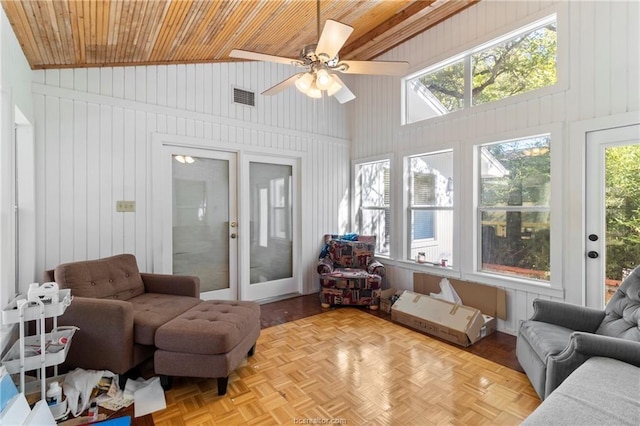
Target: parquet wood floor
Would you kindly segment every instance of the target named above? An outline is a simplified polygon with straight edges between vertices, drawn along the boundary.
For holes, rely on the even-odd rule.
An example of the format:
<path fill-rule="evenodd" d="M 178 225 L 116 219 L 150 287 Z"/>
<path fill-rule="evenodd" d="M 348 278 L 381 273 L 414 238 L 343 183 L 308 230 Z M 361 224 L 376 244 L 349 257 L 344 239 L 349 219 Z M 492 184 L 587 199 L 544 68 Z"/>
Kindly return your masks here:
<path fill-rule="evenodd" d="M 205 425 L 226 424 L 271 425 L 275 424 L 422 425 L 436 424 L 473 425 L 518 424 L 541 403 L 524 374 L 448 344 L 354 308 L 341 308 L 263 329 L 257 344 L 256 354 L 245 361 L 230 377 L 227 395 L 218 397 L 215 380 L 184 378 L 175 378 L 173 388 L 166 392 L 167 409 L 152 414 L 155 425 Z"/>

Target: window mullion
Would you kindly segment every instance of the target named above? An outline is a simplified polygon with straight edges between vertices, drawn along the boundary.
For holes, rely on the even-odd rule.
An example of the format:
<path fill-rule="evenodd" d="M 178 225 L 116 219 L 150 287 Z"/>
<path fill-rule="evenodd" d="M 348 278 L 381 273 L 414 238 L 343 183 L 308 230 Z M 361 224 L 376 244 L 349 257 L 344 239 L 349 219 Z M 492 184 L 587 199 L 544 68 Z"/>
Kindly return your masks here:
<path fill-rule="evenodd" d="M 466 109 L 471 107 L 472 103 L 472 90 L 473 86 L 472 73 L 472 60 L 471 55 L 467 55 L 464 59 L 464 108 Z"/>

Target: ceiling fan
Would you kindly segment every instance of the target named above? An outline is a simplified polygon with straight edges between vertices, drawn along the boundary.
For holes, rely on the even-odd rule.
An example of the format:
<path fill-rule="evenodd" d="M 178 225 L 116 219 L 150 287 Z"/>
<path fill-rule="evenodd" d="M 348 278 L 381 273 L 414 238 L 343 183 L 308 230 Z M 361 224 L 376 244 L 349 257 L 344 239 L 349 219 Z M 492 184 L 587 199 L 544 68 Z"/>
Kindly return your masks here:
<path fill-rule="evenodd" d="M 338 56 L 339 51 L 353 31 L 353 27 L 330 19 L 326 20 L 321 34 L 320 31 L 320 0 L 317 4 L 317 19 L 318 39 L 317 43 L 304 46 L 301 51 L 299 59 L 290 58 L 243 50 L 235 49 L 231 51 L 230 56 L 236 58 L 272 62 L 291 65 L 304 69 L 304 70 L 273 86 L 261 93 L 265 95 L 274 95 L 293 85 L 303 93 L 312 98 L 321 98 L 323 90 L 327 92 L 328 96 L 333 96 L 342 104 L 355 99 L 355 95 L 339 77 L 337 73 L 352 74 L 389 75 L 405 75 L 408 69 L 408 62 L 385 61 L 341 61 Z"/>

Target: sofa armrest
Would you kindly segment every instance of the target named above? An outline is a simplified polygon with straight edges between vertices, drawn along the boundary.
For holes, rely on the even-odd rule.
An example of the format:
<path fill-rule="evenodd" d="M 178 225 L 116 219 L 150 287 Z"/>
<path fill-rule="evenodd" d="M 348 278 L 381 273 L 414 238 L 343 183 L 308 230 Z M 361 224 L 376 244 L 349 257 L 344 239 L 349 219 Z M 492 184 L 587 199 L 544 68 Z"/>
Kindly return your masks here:
<path fill-rule="evenodd" d="M 319 260 L 317 264 L 317 272 L 320 274 L 328 274 L 333 272 L 333 263 L 329 256 L 327 256 L 320 259 Z"/>
<path fill-rule="evenodd" d="M 79 328 L 73 337 L 65 363 L 70 368 L 79 368 L 99 370 L 108 370 L 121 375 L 133 366 L 134 324 L 133 306 L 129 302 L 118 300 L 99 299 L 80 297 L 73 297 L 72 302 L 58 319 L 58 326 L 75 326 Z"/>
<path fill-rule="evenodd" d="M 381 276 L 379 277 L 384 277 L 386 273 L 386 269 L 384 265 L 380 262 L 374 259 L 372 259 L 368 265 L 367 268 L 367 272 L 371 274 L 375 274 Z"/>
<path fill-rule="evenodd" d="M 626 363 L 640 367 L 640 342 L 622 339 L 613 337 L 581 332 L 575 332 L 572 335 L 566 348 L 558 354 L 549 358 L 547 365 L 545 392 L 545 398 L 563 382 L 571 373 L 588 359 L 592 357 L 604 357 L 616 359 Z"/>
<path fill-rule="evenodd" d="M 200 281 L 198 277 L 192 276 L 146 273 L 140 273 L 145 287 L 145 291 L 149 293 L 155 293 L 177 295 L 181 296 L 200 297 Z"/>
<path fill-rule="evenodd" d="M 581 331 L 592 333 L 596 331 L 605 316 L 605 311 L 563 302 L 552 301 L 541 299 L 537 299 L 533 301 L 534 313 L 531 320 L 549 323 L 565 327 L 572 330 Z"/>

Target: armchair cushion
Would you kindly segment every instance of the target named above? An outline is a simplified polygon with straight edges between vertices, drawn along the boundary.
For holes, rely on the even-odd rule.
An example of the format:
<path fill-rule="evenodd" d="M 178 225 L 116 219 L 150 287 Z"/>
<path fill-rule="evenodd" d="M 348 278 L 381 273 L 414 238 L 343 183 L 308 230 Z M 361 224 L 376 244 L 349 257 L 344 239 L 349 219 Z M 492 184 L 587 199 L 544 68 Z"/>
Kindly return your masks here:
<path fill-rule="evenodd" d="M 200 304 L 201 300 L 193 297 L 180 296 L 152 293 L 146 293 L 129 300 L 133 306 L 135 328 L 134 339 L 135 343 L 146 345 L 154 345 L 156 330 L 161 326 L 195 306 Z"/>
<path fill-rule="evenodd" d="M 637 267 L 624 281 L 612 297 L 605 309 L 605 316 L 596 332 L 598 334 L 622 338 L 636 341 L 640 341 L 640 271 Z"/>
<path fill-rule="evenodd" d="M 375 248 L 375 243 L 371 243 L 360 241 L 336 240 L 329 240 L 328 256 L 334 264 L 334 268 L 353 268 L 366 270 L 369 264 L 373 259 Z"/>
<path fill-rule="evenodd" d="M 54 277 L 60 288 L 70 288 L 73 296 L 103 299 L 127 300 L 145 293 L 145 288 L 134 256 L 129 253 L 101 259 L 68 263 L 57 266 L 54 271 Z"/>

